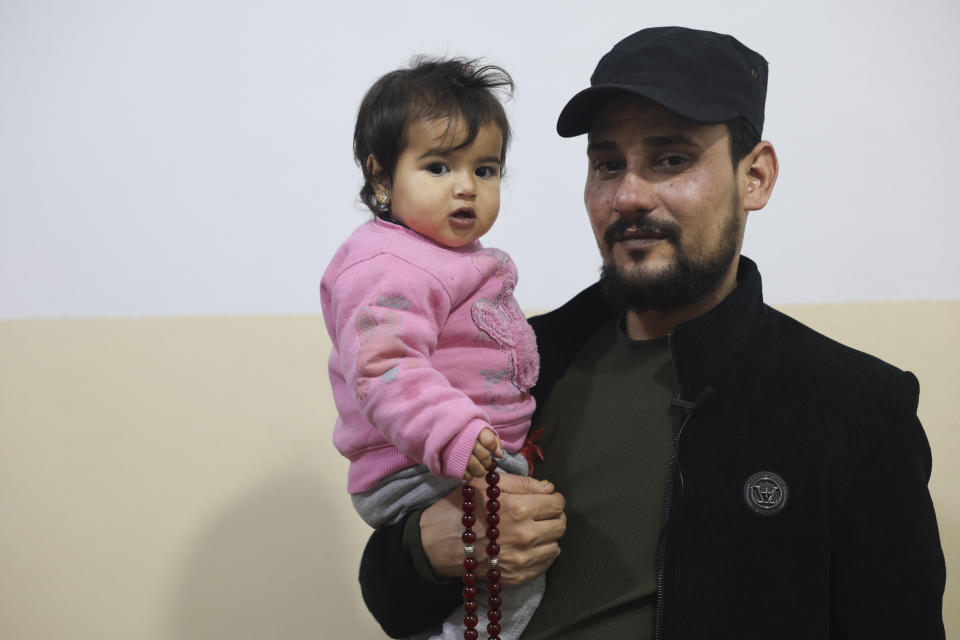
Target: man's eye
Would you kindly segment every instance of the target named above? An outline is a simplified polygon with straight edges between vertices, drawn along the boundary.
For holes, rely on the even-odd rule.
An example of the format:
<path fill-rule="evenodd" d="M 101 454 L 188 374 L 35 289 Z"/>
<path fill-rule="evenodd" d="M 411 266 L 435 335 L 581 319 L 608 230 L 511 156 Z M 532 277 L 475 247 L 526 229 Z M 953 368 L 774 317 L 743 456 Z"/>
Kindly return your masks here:
<path fill-rule="evenodd" d="M 662 157 L 657 160 L 657 166 L 664 168 L 673 168 L 684 164 L 689 161 L 686 157 L 679 155 L 668 155 Z"/>
<path fill-rule="evenodd" d="M 428 165 L 426 170 L 431 173 L 437 175 L 441 175 L 447 173 L 448 169 L 445 164 L 437 162 Z"/>
<path fill-rule="evenodd" d="M 594 164 L 594 168 L 597 173 L 602 174 L 614 173 L 622 169 L 622 163 L 618 161 L 599 161 Z"/>
<path fill-rule="evenodd" d="M 495 167 L 489 166 L 480 166 L 475 171 L 475 175 L 482 178 L 488 178 L 497 176 L 497 171 Z"/>

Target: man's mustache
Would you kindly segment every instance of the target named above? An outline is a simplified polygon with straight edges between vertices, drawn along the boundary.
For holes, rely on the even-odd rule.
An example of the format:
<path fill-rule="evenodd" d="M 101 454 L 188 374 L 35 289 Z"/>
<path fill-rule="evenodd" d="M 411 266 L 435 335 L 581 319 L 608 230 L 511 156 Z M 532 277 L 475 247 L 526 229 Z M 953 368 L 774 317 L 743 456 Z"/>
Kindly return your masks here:
<path fill-rule="evenodd" d="M 623 239 L 623 235 L 630 229 L 643 234 L 655 234 L 662 237 L 675 244 L 679 242 L 681 231 L 679 225 L 673 222 L 657 220 L 646 217 L 635 219 L 620 218 L 610 225 L 604 233 L 604 241 L 607 246 L 611 246 L 616 242 Z"/>

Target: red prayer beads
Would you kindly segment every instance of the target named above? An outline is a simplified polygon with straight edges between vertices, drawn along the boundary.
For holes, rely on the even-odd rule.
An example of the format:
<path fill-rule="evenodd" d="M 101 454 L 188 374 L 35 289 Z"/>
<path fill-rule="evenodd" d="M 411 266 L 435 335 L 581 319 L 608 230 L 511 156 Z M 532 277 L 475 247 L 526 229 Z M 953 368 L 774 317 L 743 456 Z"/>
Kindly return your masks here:
<path fill-rule="evenodd" d="M 498 567 L 500 546 L 496 541 L 500 534 L 498 527 L 500 503 L 497 499 L 501 493 L 498 485 L 500 477 L 496 470 L 496 461 L 487 468 L 486 480 L 487 484 L 486 493 L 487 499 L 486 536 L 489 542 L 486 547 L 489 567 L 486 573 L 489 609 L 487 615 L 489 622 L 486 628 L 489 640 L 499 640 L 502 601 L 499 595 L 501 588 L 500 582 L 501 573 Z M 464 640 L 478 640 L 479 634 L 476 628 L 479 623 L 478 616 L 474 615 L 479 606 L 475 599 L 478 593 L 476 571 L 478 562 L 474 555 L 474 544 L 478 538 L 471 527 L 476 523 L 476 518 L 473 514 L 477 506 L 473 499 L 476 494 L 474 487 L 465 484 L 461 490 L 463 515 L 461 521 L 465 528 L 461 538 L 465 545 L 464 571 L 463 575 L 464 621 Z"/>

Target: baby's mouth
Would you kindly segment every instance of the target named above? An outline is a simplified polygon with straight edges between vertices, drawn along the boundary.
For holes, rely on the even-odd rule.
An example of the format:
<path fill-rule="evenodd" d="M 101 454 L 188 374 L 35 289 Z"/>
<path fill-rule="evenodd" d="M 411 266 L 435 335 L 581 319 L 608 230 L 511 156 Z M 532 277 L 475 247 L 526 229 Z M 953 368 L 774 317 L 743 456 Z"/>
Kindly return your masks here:
<path fill-rule="evenodd" d="M 451 225 L 456 229 L 467 230 L 474 229 L 477 222 L 477 218 L 474 210 L 469 207 L 461 207 L 450 214 L 449 219 Z"/>
<path fill-rule="evenodd" d="M 467 207 L 462 208 L 458 209 L 452 213 L 452 217 L 468 219 L 471 219 L 476 217 L 474 212 L 471 208 Z"/>

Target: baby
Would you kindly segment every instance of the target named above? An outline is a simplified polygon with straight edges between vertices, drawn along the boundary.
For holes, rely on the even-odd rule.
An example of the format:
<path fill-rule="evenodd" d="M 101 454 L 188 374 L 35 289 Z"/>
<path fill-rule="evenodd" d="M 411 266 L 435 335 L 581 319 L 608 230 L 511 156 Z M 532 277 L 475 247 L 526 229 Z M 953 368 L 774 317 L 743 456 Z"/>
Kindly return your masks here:
<path fill-rule="evenodd" d="M 338 250 L 322 277 L 321 296 L 325 323 L 333 344 L 328 368 L 339 417 L 334 430 L 334 444 L 349 460 L 348 489 L 359 514 L 373 527 L 398 521 L 407 513 L 440 500 L 464 480 L 483 475 L 495 454 L 502 470 L 527 475 L 530 469 L 520 450 L 526 439 L 535 403 L 529 391 L 536 381 L 539 366 L 535 337 L 512 293 L 517 281 L 516 267 L 504 251 L 483 247 L 479 240 L 491 227 L 499 214 L 500 184 L 511 129 L 495 90 L 513 91 L 512 79 L 501 68 L 461 59 L 437 60 L 420 58 L 410 67 L 385 74 L 369 89 L 360 107 L 354 134 L 354 153 L 365 180 L 359 196 L 376 217 L 358 228 Z M 502 591 L 501 639 L 518 638 L 541 600 L 543 578 Z M 437 637 L 463 639 L 462 612 L 454 611 Z"/>

